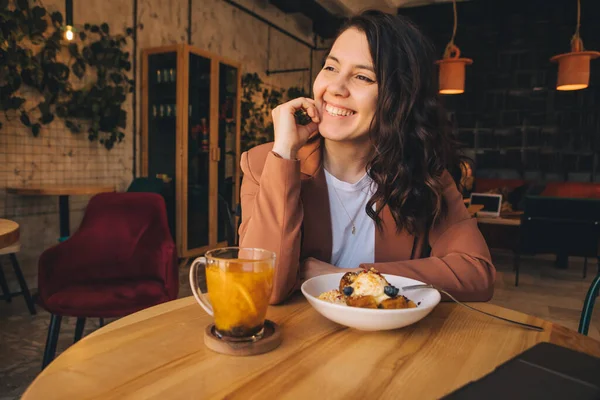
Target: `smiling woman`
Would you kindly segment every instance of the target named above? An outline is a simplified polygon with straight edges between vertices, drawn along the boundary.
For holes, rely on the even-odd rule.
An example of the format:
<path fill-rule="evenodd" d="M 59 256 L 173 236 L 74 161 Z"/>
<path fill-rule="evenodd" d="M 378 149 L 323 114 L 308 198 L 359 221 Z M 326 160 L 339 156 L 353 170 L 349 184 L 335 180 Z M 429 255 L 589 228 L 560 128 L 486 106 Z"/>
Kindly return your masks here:
<path fill-rule="evenodd" d="M 241 167 L 245 175 L 241 191 L 243 221 L 240 227 L 240 244 L 245 247 L 261 247 L 277 253 L 272 303 L 281 302 L 307 278 L 324 274 L 374 268 L 384 273 L 399 275 L 436 285 L 461 300 L 487 301 L 492 295 L 495 272 L 486 243 L 463 203 L 461 194 L 448 171 L 459 166 L 457 146 L 449 133 L 438 101 L 432 47 L 414 25 L 404 18 L 375 11 L 369 11 L 350 19 L 340 31 L 313 86 L 314 98 L 298 98 L 278 106 L 272 112 L 275 131 L 275 142 L 255 147 L 242 155 Z M 305 111 L 312 121 L 304 125 L 298 125 L 293 115 L 301 110 Z"/>

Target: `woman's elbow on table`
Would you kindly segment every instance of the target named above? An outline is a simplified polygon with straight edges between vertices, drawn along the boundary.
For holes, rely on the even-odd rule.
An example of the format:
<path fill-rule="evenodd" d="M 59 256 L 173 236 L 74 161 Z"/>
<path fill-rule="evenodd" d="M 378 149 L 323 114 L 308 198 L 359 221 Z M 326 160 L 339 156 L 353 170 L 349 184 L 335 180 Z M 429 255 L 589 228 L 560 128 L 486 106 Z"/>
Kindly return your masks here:
<path fill-rule="evenodd" d="M 479 273 L 475 276 L 471 282 L 470 288 L 462 295 L 466 298 L 462 301 L 486 302 L 492 299 L 494 292 L 494 287 L 496 276 L 496 270 L 494 266 L 490 261 L 483 259 L 477 259 Z"/>

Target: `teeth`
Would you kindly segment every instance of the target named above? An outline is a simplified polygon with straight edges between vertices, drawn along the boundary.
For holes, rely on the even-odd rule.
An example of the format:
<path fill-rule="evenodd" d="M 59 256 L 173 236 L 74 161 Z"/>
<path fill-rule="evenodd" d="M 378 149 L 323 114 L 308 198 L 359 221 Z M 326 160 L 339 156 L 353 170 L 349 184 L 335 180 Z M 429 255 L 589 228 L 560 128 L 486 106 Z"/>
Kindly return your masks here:
<path fill-rule="evenodd" d="M 350 116 L 354 114 L 355 114 L 355 112 L 350 110 L 340 108 L 332 106 L 328 104 L 327 104 L 325 108 L 328 113 L 334 116 Z"/>

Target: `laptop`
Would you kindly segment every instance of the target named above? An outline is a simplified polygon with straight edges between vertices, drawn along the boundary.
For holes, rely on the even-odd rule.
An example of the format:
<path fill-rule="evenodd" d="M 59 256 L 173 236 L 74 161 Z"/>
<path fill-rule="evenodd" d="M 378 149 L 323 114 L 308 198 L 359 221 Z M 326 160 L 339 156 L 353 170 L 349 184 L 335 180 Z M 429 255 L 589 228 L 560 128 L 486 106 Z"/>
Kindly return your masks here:
<path fill-rule="evenodd" d="M 477 212 L 477 216 L 490 217 L 499 217 L 502 205 L 502 195 L 498 194 L 478 193 L 471 193 L 470 198 L 470 205 L 483 205 L 483 209 Z"/>

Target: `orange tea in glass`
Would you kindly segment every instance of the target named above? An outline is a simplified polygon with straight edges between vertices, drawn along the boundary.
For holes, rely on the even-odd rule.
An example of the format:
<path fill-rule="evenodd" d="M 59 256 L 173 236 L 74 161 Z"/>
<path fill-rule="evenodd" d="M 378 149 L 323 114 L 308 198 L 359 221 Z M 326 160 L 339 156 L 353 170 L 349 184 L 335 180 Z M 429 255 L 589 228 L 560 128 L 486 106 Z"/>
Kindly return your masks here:
<path fill-rule="evenodd" d="M 204 257 L 197 258 L 192 264 L 190 271 L 190 284 L 195 298 L 205 311 L 214 317 L 216 335 L 224 340 L 235 341 L 255 341 L 262 337 L 265 319 L 273 284 L 275 253 L 263 249 L 249 248 L 228 247 L 207 252 Z M 205 265 L 208 296 L 202 293 L 198 284 L 198 265 Z"/>

